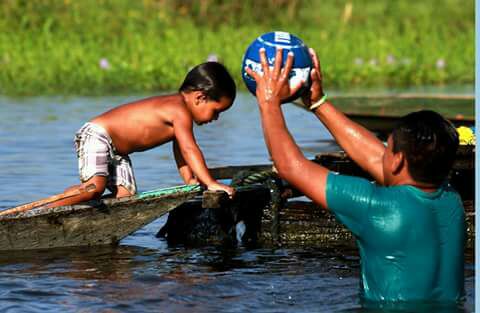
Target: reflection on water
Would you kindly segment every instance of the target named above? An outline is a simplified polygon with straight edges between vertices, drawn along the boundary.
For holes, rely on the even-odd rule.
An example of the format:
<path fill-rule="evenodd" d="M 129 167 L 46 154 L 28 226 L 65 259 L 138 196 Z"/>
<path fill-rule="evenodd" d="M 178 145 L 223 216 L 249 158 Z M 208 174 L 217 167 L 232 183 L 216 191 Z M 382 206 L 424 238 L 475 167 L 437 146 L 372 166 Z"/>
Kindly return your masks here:
<path fill-rule="evenodd" d="M 252 311 L 281 312 L 362 312 L 357 296 L 359 268 L 358 259 L 352 251 L 323 251 L 316 250 L 270 249 L 223 249 L 218 247 L 153 249 L 124 245 L 117 247 L 101 247 L 93 249 L 75 249 L 20 253 L 0 257 L 0 284 L 2 308 L 24 308 L 26 304 L 33 312 L 48 309 L 75 311 L 79 308 L 87 308 L 87 313 L 108 310 L 137 312 L 141 311 L 236 312 Z M 467 312 L 463 308 L 456 312 Z M 380 312 L 375 310 L 366 312 Z"/>
<path fill-rule="evenodd" d="M 154 235 L 167 220 L 163 217 L 124 239 L 118 247 L 101 247 L 0 254 L 0 310 L 7 312 L 42 312 L 46 311 L 85 312 L 135 312 L 150 311 L 173 312 L 333 312 L 375 312 L 361 308 L 358 293 L 359 277 L 358 258 L 355 251 L 331 251 L 303 249 L 231 249 L 213 246 L 198 248 L 170 247 L 161 239 L 157 239 Z M 77 167 L 73 144 L 73 134 L 85 121 L 114 106 L 139 98 L 139 96 L 94 98 L 64 98 L 58 97 L 18 99 L 0 98 L 0 209 L 9 207 L 53 194 L 78 181 Z M 195 129 L 197 139 L 210 167 L 269 162 L 254 99 L 249 95 L 241 93 L 232 109 L 222 114 L 218 121 Z M 131 155 L 140 191 L 180 184 L 169 144 L 149 151 Z M 291 132 L 309 158 L 319 152 L 336 150 L 336 146 L 326 130 L 313 115 L 292 106 L 285 105 L 286 118 Z M 466 267 L 467 311 L 473 311 L 473 265 L 470 261 Z"/>
<path fill-rule="evenodd" d="M 42 306 L 49 307 L 59 304 L 65 308 L 87 307 L 94 311 L 109 308 L 113 309 L 138 311 L 170 308 L 174 311 L 190 308 L 194 311 L 257 311 L 261 309 L 288 310 L 293 308 L 307 311 L 316 310 L 320 307 L 344 307 L 345 300 L 355 304 L 358 270 L 358 260 L 354 258 L 342 258 L 336 251 L 280 250 L 259 249 L 251 250 L 236 249 L 232 250 L 210 247 L 199 249 L 172 248 L 161 251 L 152 249 L 123 245 L 116 248 L 77 249 L 59 250 L 44 252 L 17 253 L 0 257 L 0 290 L 9 290 L 0 297 L 2 305 L 29 302 L 34 296 L 37 305 L 43 302 Z M 319 293 L 326 298 L 318 298 Z"/>

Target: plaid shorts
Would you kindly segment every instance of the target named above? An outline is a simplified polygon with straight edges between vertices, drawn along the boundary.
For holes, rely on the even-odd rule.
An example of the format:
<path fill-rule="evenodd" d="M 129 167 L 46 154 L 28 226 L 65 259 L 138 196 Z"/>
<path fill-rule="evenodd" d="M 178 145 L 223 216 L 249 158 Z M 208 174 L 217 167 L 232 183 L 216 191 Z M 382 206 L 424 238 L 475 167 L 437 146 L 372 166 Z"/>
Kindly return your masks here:
<path fill-rule="evenodd" d="M 123 186 L 132 194 L 136 194 L 136 184 L 130 157 L 117 154 L 110 137 L 104 128 L 93 123 L 88 122 L 79 129 L 75 136 L 75 144 L 78 162 L 80 178 L 81 182 L 85 182 L 94 176 L 107 176 L 107 188 L 113 192 L 116 190 L 116 186 Z"/>

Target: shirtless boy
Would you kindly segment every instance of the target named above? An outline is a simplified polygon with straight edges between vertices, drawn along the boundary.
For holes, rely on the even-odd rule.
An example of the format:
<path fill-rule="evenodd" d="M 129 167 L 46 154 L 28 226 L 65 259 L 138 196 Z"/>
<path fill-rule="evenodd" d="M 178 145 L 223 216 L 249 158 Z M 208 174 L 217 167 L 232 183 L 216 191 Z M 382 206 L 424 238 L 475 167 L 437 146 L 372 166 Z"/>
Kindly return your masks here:
<path fill-rule="evenodd" d="M 150 149 L 173 140 L 174 155 L 180 175 L 186 184 L 202 183 L 210 190 L 222 190 L 233 196 L 233 188 L 215 181 L 210 174 L 201 151 L 196 143 L 193 132 L 193 121 L 198 125 L 205 124 L 217 119 L 222 112 L 231 107 L 236 94 L 236 84 L 224 66 L 216 62 L 206 62 L 195 67 L 188 73 L 178 93 L 153 97 L 121 105 L 94 118 L 88 122 L 76 133 L 75 142 L 78 159 L 81 184 L 66 189 L 83 188 L 93 183 L 95 187 L 94 191 L 80 193 L 79 195 L 51 203 L 50 207 L 74 204 L 101 197 L 107 187 L 116 198 L 136 194 L 136 185 L 129 154 Z"/>

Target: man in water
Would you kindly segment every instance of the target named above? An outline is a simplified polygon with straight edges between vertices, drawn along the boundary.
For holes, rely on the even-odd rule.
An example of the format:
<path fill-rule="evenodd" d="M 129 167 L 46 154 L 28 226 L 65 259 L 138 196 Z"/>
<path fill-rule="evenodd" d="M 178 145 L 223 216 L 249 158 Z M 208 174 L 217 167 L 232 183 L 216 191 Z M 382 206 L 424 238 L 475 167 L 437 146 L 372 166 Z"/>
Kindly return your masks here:
<path fill-rule="evenodd" d="M 369 131 L 351 120 L 332 105 L 323 91 L 320 65 L 314 50 L 310 51 L 314 67 L 311 72 L 312 86 L 304 98 L 304 103 L 329 130 L 338 143 L 357 164 L 374 178 L 375 183 L 362 178 L 335 174 L 322 166 L 306 159 L 288 131 L 281 108 L 282 100 L 295 93 L 300 88 L 289 88 L 288 75 L 292 67 L 293 55 L 289 54 L 283 71 L 281 49 L 277 50 L 274 67 L 270 70 L 264 52 L 261 48 L 260 53 L 263 76 L 247 68 L 247 72 L 257 81 L 257 97 L 266 144 L 280 176 L 312 200 L 331 211 L 356 237 L 361 259 L 361 287 L 362 299 L 369 303 L 437 302 L 454 303 L 462 298 L 464 291 L 463 273 L 465 232 L 464 211 L 459 194 L 448 185 L 447 178 L 453 164 L 458 146 L 458 135 L 452 124 L 437 113 L 430 111 L 420 111 L 404 116 L 388 138 L 386 145 Z"/>

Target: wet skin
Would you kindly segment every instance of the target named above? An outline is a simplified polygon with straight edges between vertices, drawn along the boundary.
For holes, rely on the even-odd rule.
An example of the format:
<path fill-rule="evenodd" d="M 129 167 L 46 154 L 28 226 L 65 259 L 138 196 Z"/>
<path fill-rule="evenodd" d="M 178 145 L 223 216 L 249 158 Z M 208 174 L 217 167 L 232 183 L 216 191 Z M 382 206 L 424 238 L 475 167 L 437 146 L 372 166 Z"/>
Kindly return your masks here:
<path fill-rule="evenodd" d="M 235 190 L 231 187 L 217 182 L 210 175 L 202 153 L 196 142 L 193 133 L 193 123 L 200 125 L 216 120 L 220 114 L 231 106 L 233 101 L 227 97 L 221 97 L 218 102 L 208 98 L 200 91 L 192 91 L 187 93 L 181 93 L 170 95 L 152 97 L 121 105 L 94 118 L 90 121 L 104 128 L 108 133 L 118 154 L 123 155 L 147 150 L 173 140 L 174 154 L 179 172 L 184 182 L 188 184 L 201 182 L 210 190 L 219 190 L 227 192 L 232 198 Z M 69 191 L 94 184 L 95 188 L 93 191 L 51 203 L 49 207 L 65 205 L 71 205 L 100 197 L 106 188 L 107 177 L 97 175 L 80 185 L 71 186 L 65 190 Z M 113 192 L 113 196 L 118 197 L 131 196 L 130 192 L 123 186 L 118 186 Z"/>
<path fill-rule="evenodd" d="M 198 103 L 189 104 L 185 102 L 183 94 L 175 94 L 173 95 L 161 96 L 153 97 L 129 103 L 117 107 L 98 116 L 90 121 L 101 126 L 108 132 L 118 153 L 122 155 L 148 150 L 172 140 L 176 135 L 176 130 L 179 132 L 185 132 L 193 135 L 191 124 L 194 122 L 200 125 L 216 120 L 220 114 L 231 106 L 231 100 L 225 97 L 221 98 L 219 102 L 205 99 Z"/>

